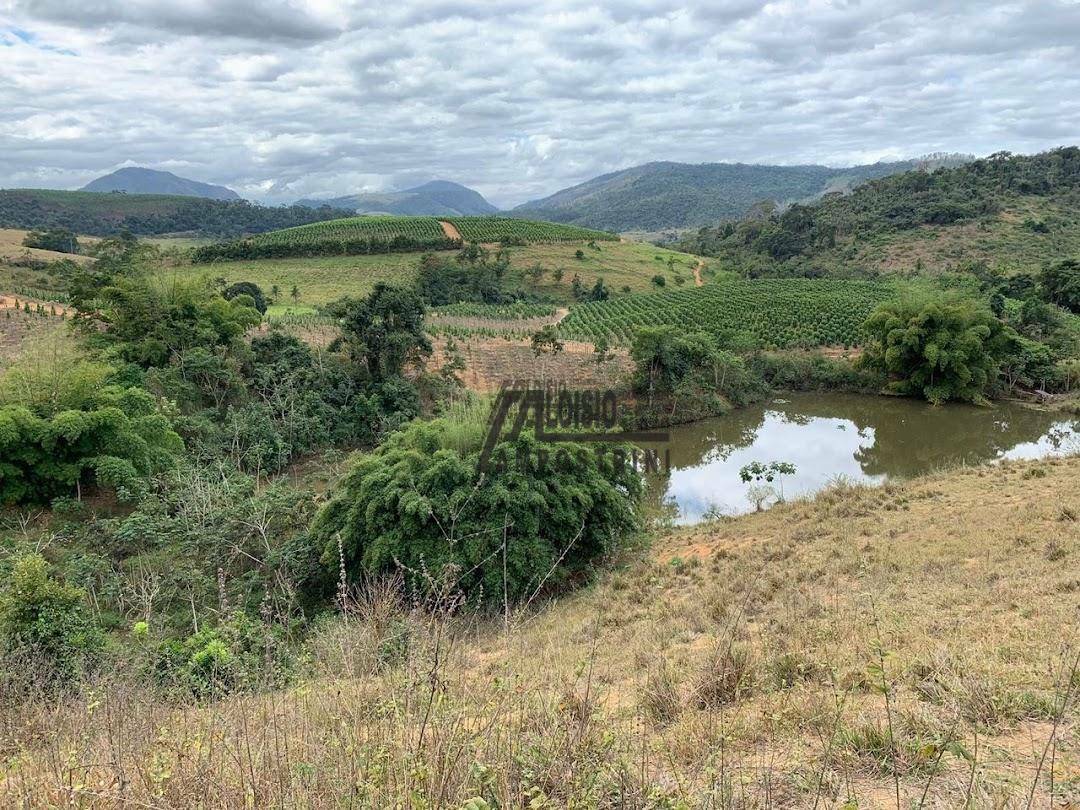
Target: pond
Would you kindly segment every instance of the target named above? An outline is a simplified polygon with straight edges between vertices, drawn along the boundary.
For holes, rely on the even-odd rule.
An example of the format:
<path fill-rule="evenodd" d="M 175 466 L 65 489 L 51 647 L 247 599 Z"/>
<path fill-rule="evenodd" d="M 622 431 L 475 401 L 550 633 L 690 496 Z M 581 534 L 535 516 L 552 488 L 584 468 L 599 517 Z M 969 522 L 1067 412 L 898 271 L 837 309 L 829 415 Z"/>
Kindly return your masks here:
<path fill-rule="evenodd" d="M 879 484 L 962 464 L 972 465 L 1000 459 L 1036 458 L 1080 452 L 1080 419 L 1007 403 L 986 407 L 951 405 L 937 408 L 916 400 L 879 396 L 796 393 L 780 395 L 763 404 L 734 411 L 728 415 L 670 428 L 667 472 L 649 477 L 650 508 L 668 513 L 677 524 L 698 523 L 708 512 L 732 515 L 754 510 L 747 485 L 740 480 L 740 468 L 751 462 L 791 462 L 797 471 L 772 483 L 773 489 L 789 498 L 810 495 L 842 477 L 850 482 Z"/>

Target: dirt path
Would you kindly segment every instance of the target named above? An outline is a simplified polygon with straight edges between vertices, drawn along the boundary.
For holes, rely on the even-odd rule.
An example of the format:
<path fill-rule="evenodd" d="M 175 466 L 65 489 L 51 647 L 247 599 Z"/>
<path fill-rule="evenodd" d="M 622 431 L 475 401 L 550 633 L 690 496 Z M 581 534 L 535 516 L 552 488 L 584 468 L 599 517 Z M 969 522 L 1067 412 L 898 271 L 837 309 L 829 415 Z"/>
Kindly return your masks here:
<path fill-rule="evenodd" d="M 463 242 L 462 236 L 456 227 L 451 222 L 440 220 L 439 223 L 448 239 L 457 240 Z"/>
<path fill-rule="evenodd" d="M 701 273 L 705 266 L 704 261 L 699 259 L 693 269 L 693 273 L 696 287 L 700 287 L 704 284 Z"/>

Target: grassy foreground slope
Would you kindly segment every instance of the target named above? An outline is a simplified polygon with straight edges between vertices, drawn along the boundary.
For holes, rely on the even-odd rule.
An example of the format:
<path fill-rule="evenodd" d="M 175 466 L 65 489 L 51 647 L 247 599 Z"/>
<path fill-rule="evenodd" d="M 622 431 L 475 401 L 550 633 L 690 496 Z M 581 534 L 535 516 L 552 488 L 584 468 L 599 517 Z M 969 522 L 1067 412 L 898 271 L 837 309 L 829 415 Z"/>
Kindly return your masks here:
<path fill-rule="evenodd" d="M 0 793 L 10 804 L 110 806 L 120 801 L 157 806 L 392 806 L 493 807 L 987 807 L 1066 806 L 1080 798 L 1080 747 L 1077 742 L 1077 556 L 1080 552 L 1080 459 L 1072 458 L 956 471 L 879 489 L 840 488 L 760 514 L 674 533 L 591 588 L 528 617 L 511 615 L 507 626 L 419 616 L 376 592 L 311 644 L 311 681 L 284 693 L 234 698 L 203 708 L 175 707 L 120 682 L 67 700 L 20 703 L 0 727 Z"/>

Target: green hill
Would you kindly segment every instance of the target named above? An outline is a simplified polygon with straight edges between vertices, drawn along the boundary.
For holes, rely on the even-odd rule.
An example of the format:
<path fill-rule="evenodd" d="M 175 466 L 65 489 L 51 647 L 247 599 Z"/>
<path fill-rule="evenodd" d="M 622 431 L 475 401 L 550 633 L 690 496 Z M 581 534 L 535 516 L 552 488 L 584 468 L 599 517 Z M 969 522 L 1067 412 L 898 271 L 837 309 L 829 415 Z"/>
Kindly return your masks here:
<path fill-rule="evenodd" d="M 970 158 L 953 155 L 934 155 L 922 160 L 839 168 L 814 165 L 780 166 L 716 163 L 710 164 L 689 164 L 670 162 L 655 162 L 603 175 L 540 200 L 531 201 L 513 209 L 515 215 L 617 231 L 674 229 L 714 224 L 721 220 L 741 217 L 756 203 L 768 199 L 780 202 L 807 199 L 831 190 L 846 189 L 866 180 L 912 169 L 920 165 L 956 164 Z"/>
<path fill-rule="evenodd" d="M 903 270 L 952 270 L 979 261 L 1009 272 L 1037 270 L 1047 262 L 1080 254 L 1080 148 L 1067 147 L 1031 156 L 996 154 L 960 167 L 911 171 L 867 182 L 848 194 L 830 195 L 811 205 L 795 205 L 772 214 L 704 229 L 676 243 L 681 249 L 723 259 L 723 267 L 750 274 L 775 273 L 814 275 L 825 273 L 870 273 Z"/>
<path fill-rule="evenodd" d="M 197 262 L 225 260 L 335 255 L 358 255 L 458 248 L 465 242 L 499 242 L 516 245 L 615 240 L 613 234 L 558 224 L 491 216 L 447 218 L 375 215 L 344 218 L 276 231 L 245 239 L 205 246 L 194 250 L 193 259 Z"/>
<path fill-rule="evenodd" d="M 0 189 L 0 228 L 28 229 L 62 227 L 83 234 L 106 236 L 126 230 L 139 235 L 153 235 L 190 232 L 201 236 L 220 237 L 235 237 L 340 217 L 343 211 L 329 208 L 313 209 L 299 206 L 283 207 L 260 206 L 243 200 L 217 200 L 191 196 L 26 189 Z"/>

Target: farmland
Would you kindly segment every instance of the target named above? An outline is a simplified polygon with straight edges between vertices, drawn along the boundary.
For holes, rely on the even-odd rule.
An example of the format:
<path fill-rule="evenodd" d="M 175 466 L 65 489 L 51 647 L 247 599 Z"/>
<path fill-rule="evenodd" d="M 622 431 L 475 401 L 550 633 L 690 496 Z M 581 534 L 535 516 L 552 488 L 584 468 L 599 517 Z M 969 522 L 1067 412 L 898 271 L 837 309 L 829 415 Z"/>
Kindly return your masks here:
<path fill-rule="evenodd" d="M 576 306 L 560 326 L 560 332 L 568 338 L 591 341 L 603 337 L 614 343 L 628 343 L 637 329 L 648 326 L 670 325 L 685 331 L 727 331 L 748 333 L 763 348 L 806 348 L 825 345 L 856 345 L 863 340 L 862 324 L 877 304 L 895 295 L 896 287 L 889 284 L 841 280 L 775 279 L 749 280 L 731 279 L 718 281 L 703 287 L 629 296 Z"/>
<path fill-rule="evenodd" d="M 372 215 L 331 220 L 271 232 L 246 239 L 203 246 L 192 253 L 195 262 L 220 260 L 331 255 L 357 255 L 459 248 L 462 242 L 529 244 L 610 241 L 618 241 L 614 235 L 570 226 L 497 217 L 454 217 L 443 220 L 428 216 L 394 216 Z M 454 237 L 454 228 L 460 233 L 462 240 Z M 453 228 L 444 229 L 442 222 L 449 223 Z"/>
<path fill-rule="evenodd" d="M 549 243 L 601 241 L 618 241 L 618 237 L 611 233 L 549 222 L 535 221 L 493 216 L 484 217 L 449 217 L 445 219 L 455 226 L 466 241 L 488 243 L 510 240 L 521 240 L 528 243 Z"/>
<path fill-rule="evenodd" d="M 604 242 L 596 249 L 571 243 L 513 246 L 504 249 L 510 262 L 506 282 L 510 287 L 534 292 L 560 304 L 570 303 L 573 278 L 576 274 L 583 286 L 590 287 L 601 277 L 616 296 L 626 291 L 643 292 L 653 289 L 651 278 L 658 274 L 664 276 L 668 285 L 692 284 L 692 267 L 697 261 L 695 256 L 640 243 Z M 252 281 L 268 292 L 276 285 L 283 293 L 282 304 L 321 305 L 346 295 L 365 295 L 378 282 L 408 284 L 416 277 L 419 255 L 415 253 L 385 253 L 375 255 L 248 259 L 207 264 L 167 266 L 158 270 L 159 275 L 170 278 L 222 277 L 229 282 Z M 295 284 L 301 295 L 296 302 L 288 296 Z M 534 271 L 538 265 L 544 271 L 538 275 Z M 575 255 L 582 247 L 582 258 Z"/>

